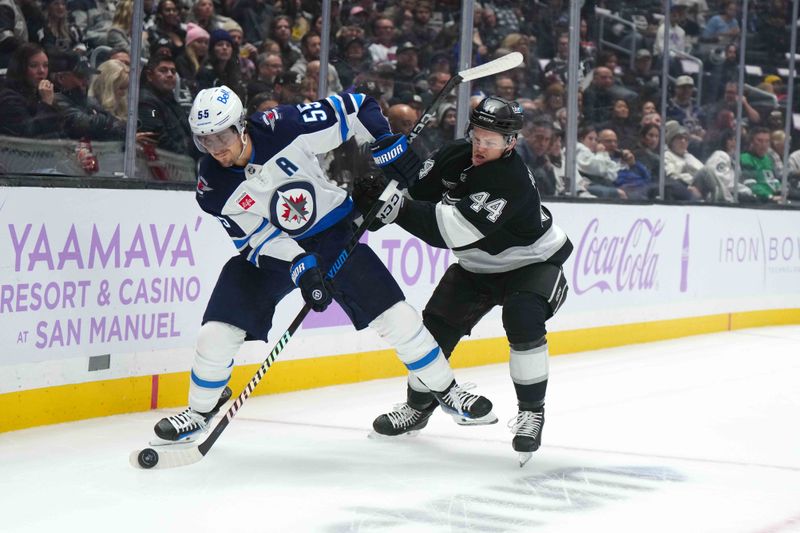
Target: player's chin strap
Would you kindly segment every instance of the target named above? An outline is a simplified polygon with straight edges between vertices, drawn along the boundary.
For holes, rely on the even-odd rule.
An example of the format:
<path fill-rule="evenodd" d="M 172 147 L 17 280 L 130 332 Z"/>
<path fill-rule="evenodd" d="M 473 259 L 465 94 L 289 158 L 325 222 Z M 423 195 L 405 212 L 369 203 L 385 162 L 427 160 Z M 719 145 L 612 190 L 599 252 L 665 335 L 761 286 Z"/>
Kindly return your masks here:
<path fill-rule="evenodd" d="M 244 131 L 243 129 L 240 135 L 240 139 L 242 143 L 242 149 L 239 155 L 236 159 L 235 161 L 239 161 L 242 157 L 244 154 L 247 147 L 248 139 L 245 129 Z"/>

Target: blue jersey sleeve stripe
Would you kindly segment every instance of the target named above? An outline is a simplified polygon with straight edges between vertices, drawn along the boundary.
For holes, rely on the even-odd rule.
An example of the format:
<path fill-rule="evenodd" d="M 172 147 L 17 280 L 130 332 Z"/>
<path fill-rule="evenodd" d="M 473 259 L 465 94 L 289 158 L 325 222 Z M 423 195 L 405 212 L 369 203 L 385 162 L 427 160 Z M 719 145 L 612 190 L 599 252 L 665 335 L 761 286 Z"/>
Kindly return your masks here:
<path fill-rule="evenodd" d="M 328 98 L 331 103 L 336 111 L 340 124 L 340 130 L 343 143 L 347 140 L 347 136 L 349 132 L 349 129 L 347 125 L 347 118 L 342 107 L 342 105 L 338 96 L 332 96 Z"/>
<path fill-rule="evenodd" d="M 363 94 L 359 93 L 354 93 L 353 92 L 352 97 L 356 105 L 356 108 L 359 110 L 365 98 Z"/>
<path fill-rule="evenodd" d="M 250 238 L 265 228 L 269 222 L 268 219 L 265 218 L 259 227 L 245 237 L 237 239 L 233 239 L 233 242 L 238 249 L 240 249 L 247 244 Z"/>
<path fill-rule="evenodd" d="M 255 249 L 251 253 L 249 259 L 250 262 L 258 267 L 258 257 L 261 250 L 267 243 L 282 232 L 278 229 L 277 229 L 269 236 Z"/>
<path fill-rule="evenodd" d="M 347 114 L 351 114 L 356 112 L 356 108 L 352 99 L 352 94 L 347 93 L 343 93 L 339 95 L 344 103 L 345 110 Z"/>

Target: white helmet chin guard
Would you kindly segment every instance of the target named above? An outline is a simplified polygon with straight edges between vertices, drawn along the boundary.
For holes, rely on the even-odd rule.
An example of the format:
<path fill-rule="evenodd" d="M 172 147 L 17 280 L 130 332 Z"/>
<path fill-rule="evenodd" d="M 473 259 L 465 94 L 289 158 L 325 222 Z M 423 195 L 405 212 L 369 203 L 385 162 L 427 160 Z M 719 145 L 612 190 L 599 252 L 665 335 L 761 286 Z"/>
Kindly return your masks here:
<path fill-rule="evenodd" d="M 211 135 L 226 130 L 231 127 L 235 127 L 241 138 L 245 132 L 246 119 L 242 102 L 235 92 L 228 87 L 224 86 L 201 90 L 194 100 L 189 116 L 189 122 L 195 144 L 201 152 L 208 153 L 198 140 L 197 136 Z"/>

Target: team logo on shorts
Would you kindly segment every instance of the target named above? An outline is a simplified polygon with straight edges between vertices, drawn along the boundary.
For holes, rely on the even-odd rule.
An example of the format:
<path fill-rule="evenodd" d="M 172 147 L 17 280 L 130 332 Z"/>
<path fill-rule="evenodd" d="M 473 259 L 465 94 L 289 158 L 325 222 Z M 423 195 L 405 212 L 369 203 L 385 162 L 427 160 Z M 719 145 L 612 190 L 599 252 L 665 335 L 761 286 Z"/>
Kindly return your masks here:
<path fill-rule="evenodd" d="M 271 200 L 271 215 L 272 223 L 290 235 L 297 235 L 303 233 L 313 225 L 316 219 L 315 197 L 312 184 L 303 182 L 290 182 L 277 188 Z"/>

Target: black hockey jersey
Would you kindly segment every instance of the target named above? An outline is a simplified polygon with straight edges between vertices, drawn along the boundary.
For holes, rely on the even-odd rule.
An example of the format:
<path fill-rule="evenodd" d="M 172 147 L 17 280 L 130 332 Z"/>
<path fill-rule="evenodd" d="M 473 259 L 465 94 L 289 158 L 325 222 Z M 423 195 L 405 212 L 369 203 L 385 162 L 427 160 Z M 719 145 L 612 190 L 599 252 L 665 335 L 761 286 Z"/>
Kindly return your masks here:
<path fill-rule="evenodd" d="M 397 221 L 406 230 L 435 246 L 452 248 L 463 269 L 477 273 L 494 273 L 510 271 L 532 263 L 547 261 L 561 265 L 571 253 L 572 245 L 563 230 L 553 223 L 551 214 L 542 204 L 533 176 L 518 154 L 513 151 L 507 156 L 473 168 L 471 161 L 471 145 L 463 139 L 446 145 L 430 159 L 425 161 L 420 172 L 420 180 L 412 186 L 409 192 L 414 201 L 408 201 Z"/>

